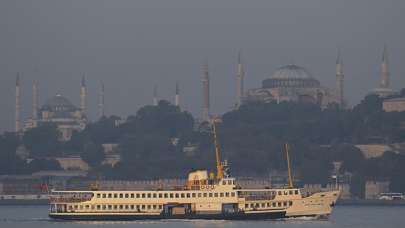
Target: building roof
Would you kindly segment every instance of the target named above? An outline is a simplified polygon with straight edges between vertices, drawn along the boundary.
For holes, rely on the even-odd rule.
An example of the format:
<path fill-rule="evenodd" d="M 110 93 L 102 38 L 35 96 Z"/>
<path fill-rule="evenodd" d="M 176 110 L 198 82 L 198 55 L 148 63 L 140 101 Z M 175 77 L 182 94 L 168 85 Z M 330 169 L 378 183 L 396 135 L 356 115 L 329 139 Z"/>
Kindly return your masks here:
<path fill-rule="evenodd" d="M 286 65 L 279 68 L 267 79 L 262 82 L 262 87 L 265 88 L 316 88 L 320 87 L 320 82 L 316 79 L 303 67 L 291 64 L 290 65 Z"/>
<path fill-rule="evenodd" d="M 405 97 L 400 97 L 396 98 L 393 98 L 384 100 L 383 102 L 405 102 Z"/>
<path fill-rule="evenodd" d="M 312 75 L 303 67 L 292 64 L 288 64 L 290 65 L 286 65 L 279 68 L 272 74 L 270 78 L 273 79 L 313 79 Z"/>
<path fill-rule="evenodd" d="M 55 96 L 47 100 L 41 109 L 44 110 L 55 112 L 69 112 L 77 110 L 78 108 L 72 104 L 70 100 L 69 100 L 65 97 L 59 94 L 56 94 Z"/>

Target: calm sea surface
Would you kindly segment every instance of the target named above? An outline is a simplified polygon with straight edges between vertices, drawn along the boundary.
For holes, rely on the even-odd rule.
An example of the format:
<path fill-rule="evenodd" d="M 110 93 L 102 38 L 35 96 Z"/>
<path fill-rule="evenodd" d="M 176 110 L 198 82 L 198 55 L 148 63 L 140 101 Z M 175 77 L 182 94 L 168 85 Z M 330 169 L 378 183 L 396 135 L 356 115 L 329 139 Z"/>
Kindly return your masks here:
<path fill-rule="evenodd" d="M 306 227 L 310 228 L 323 227 L 333 228 L 338 227 L 354 227 L 358 228 L 363 227 L 381 228 L 400 227 L 405 227 L 405 207 L 394 207 L 383 206 L 379 207 L 365 206 L 340 206 L 336 207 L 332 216 L 326 221 L 320 221 L 304 219 L 297 219 L 273 221 L 219 221 L 187 220 L 144 221 L 124 222 L 76 222 L 54 221 L 47 217 L 47 207 L 43 206 L 0 206 L 0 228 L 37 228 L 56 227 L 60 228 L 69 227 L 84 227 L 125 228 L 129 227 L 134 228 L 138 227 L 175 228 L 181 228 L 194 227 L 198 228 L 209 227 L 247 227 L 251 228 L 278 227 L 288 228 L 297 227 Z"/>

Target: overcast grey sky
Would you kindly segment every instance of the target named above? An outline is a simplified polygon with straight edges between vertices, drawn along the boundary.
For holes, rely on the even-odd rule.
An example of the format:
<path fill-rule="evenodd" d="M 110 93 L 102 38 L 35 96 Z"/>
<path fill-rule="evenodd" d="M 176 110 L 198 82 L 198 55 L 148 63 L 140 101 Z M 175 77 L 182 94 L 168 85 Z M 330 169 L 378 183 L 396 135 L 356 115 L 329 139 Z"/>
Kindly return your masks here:
<path fill-rule="evenodd" d="M 81 74 L 86 73 L 89 92 L 88 99 L 91 119 L 96 119 L 98 91 L 101 80 L 105 83 L 106 115 L 116 114 L 124 117 L 135 112 L 142 106 L 152 102 L 153 83 L 158 83 L 160 98 L 173 99 L 176 79 L 180 82 L 182 105 L 196 116 L 200 116 L 202 94 L 201 89 L 201 65 L 206 58 L 210 64 L 212 113 L 218 114 L 228 111 L 235 102 L 235 77 L 237 52 L 241 48 L 246 66 L 246 88 L 260 87 L 262 80 L 269 76 L 278 67 L 292 62 L 305 67 L 325 86 L 334 88 L 336 51 L 339 46 L 343 54 L 346 93 L 351 105 L 355 104 L 378 84 L 379 66 L 383 45 L 388 44 L 392 84 L 394 89 L 405 87 L 405 1 L 396 0 L 341 0 L 335 1 L 317 0 L 160 0 L 0 0 L 0 131 L 14 130 L 14 83 L 16 72 L 22 72 L 22 116 L 27 119 L 31 111 L 31 85 L 33 80 L 39 80 L 40 103 L 57 93 L 61 93 L 77 105 L 79 104 L 79 87 Z"/>

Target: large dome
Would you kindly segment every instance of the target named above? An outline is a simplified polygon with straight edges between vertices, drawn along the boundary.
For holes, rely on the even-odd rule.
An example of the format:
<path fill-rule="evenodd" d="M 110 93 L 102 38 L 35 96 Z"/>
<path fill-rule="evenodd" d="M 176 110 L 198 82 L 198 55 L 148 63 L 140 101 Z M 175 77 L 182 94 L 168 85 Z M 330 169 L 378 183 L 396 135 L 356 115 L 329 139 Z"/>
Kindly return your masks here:
<path fill-rule="evenodd" d="M 53 97 L 47 100 L 43 106 L 42 105 L 42 110 L 45 110 L 55 112 L 69 112 L 77 110 L 77 109 L 68 99 L 63 96 L 59 94 L 58 94 Z"/>
<path fill-rule="evenodd" d="M 303 67 L 291 64 L 289 65 L 283 66 L 279 68 L 271 75 L 269 79 L 264 80 L 262 83 L 263 88 L 291 87 L 304 88 L 310 88 L 319 87 L 320 85 L 319 81 L 312 77 L 312 75 Z"/>

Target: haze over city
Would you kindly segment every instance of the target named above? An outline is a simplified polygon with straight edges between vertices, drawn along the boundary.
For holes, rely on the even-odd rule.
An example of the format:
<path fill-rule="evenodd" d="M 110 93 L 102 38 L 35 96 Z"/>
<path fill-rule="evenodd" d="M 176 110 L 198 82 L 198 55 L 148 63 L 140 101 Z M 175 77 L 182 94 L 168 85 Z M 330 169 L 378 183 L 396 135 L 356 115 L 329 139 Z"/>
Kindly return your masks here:
<path fill-rule="evenodd" d="M 158 85 L 159 98 L 173 101 L 176 81 L 180 82 L 181 106 L 197 117 L 201 117 L 202 95 L 201 83 L 203 62 L 208 61 L 211 80 L 211 113 L 218 114 L 229 111 L 235 103 L 235 82 L 237 54 L 241 49 L 245 68 L 245 89 L 256 88 L 279 67 L 291 63 L 304 66 L 325 86 L 335 88 L 335 63 L 338 47 L 341 51 L 344 64 L 346 98 L 352 106 L 378 85 L 381 57 L 384 44 L 388 47 L 392 89 L 399 90 L 405 83 L 405 66 L 401 63 L 405 58 L 405 33 L 403 29 L 405 2 L 393 1 L 271 1 L 177 1 L 26 1 L 4 0 L 0 2 L 0 28 L 2 32 L 0 38 L 0 104 L 2 108 L 0 119 L 0 131 L 12 131 L 14 126 L 15 78 L 17 72 L 21 72 L 22 119 L 28 118 L 31 111 L 32 82 L 36 79 L 39 83 L 40 104 L 57 93 L 61 93 L 79 106 L 80 81 L 83 74 L 87 77 L 89 118 L 94 121 L 97 117 L 97 102 L 100 83 L 104 81 L 106 114 L 125 117 L 136 112 L 142 106 L 152 103 L 154 83 Z"/>

